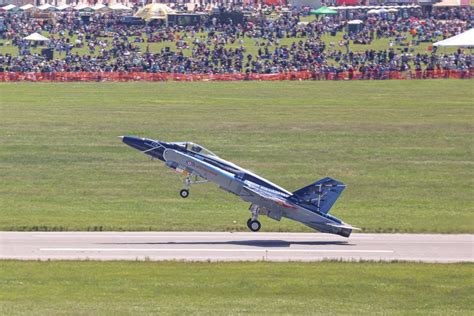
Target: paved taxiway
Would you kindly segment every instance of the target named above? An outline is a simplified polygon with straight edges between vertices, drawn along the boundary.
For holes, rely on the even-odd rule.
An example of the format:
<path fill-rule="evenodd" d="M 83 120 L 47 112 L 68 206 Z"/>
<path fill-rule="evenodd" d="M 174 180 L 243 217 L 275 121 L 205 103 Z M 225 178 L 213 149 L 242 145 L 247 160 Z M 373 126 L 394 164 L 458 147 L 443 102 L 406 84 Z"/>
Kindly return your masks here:
<path fill-rule="evenodd" d="M 173 260 L 196 261 L 253 261 L 257 260 L 278 261 L 316 261 L 331 259 L 355 261 L 362 260 L 390 261 L 392 260 L 430 262 L 474 262 L 474 235 L 395 234 L 354 234 L 349 238 L 324 234 L 300 233 L 264 233 L 174 232 L 0 232 L 0 259 L 45 260 L 86 260 Z"/>

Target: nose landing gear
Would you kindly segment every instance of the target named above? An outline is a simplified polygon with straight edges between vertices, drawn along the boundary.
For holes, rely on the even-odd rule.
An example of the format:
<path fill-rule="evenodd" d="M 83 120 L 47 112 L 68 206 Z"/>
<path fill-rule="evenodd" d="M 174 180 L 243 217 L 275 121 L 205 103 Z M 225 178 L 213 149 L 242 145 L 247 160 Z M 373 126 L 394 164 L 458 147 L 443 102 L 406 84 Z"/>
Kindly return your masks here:
<path fill-rule="evenodd" d="M 189 195 L 189 190 L 187 189 L 182 189 L 179 193 L 182 198 L 187 198 Z"/>
<path fill-rule="evenodd" d="M 190 188 L 193 181 L 192 180 L 189 174 L 184 180 L 183 187 L 183 188 L 179 193 L 182 198 L 187 198 L 189 195 L 189 188 Z"/>
<path fill-rule="evenodd" d="M 192 175 L 188 174 L 184 180 L 183 187 L 183 188 L 179 193 L 182 198 L 186 198 L 188 197 L 190 193 L 189 190 L 192 184 L 200 184 L 205 183 L 208 181 L 206 179 L 200 180 L 198 180 L 198 177 L 194 175 L 192 178 Z"/>

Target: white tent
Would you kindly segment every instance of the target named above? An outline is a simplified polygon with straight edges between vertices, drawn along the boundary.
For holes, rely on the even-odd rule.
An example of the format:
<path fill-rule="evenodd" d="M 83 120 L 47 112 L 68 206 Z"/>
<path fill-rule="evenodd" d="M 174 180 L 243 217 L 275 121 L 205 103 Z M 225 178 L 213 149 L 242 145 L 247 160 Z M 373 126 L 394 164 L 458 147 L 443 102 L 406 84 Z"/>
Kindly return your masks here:
<path fill-rule="evenodd" d="M 456 7 L 463 6 L 467 7 L 471 6 L 471 4 L 470 0 L 442 0 L 442 1 L 437 3 L 432 6 L 435 7 Z"/>
<path fill-rule="evenodd" d="M 115 11 L 128 11 L 132 10 L 132 9 L 120 3 L 116 3 L 118 4 L 111 5 L 109 8 Z"/>
<path fill-rule="evenodd" d="M 348 20 L 347 24 L 356 24 L 356 25 L 364 23 L 362 22 L 364 21 L 357 19 L 349 21 Z"/>
<path fill-rule="evenodd" d="M 87 9 L 91 10 L 91 7 L 86 4 L 80 4 L 74 7 L 74 9 L 78 11 L 83 10 L 87 10 Z"/>
<path fill-rule="evenodd" d="M 71 6 L 66 4 L 64 4 L 57 7 L 57 9 L 61 11 L 63 11 L 71 8 Z"/>
<path fill-rule="evenodd" d="M 24 11 L 26 11 L 34 8 L 35 7 L 31 4 L 27 4 L 20 7 L 20 9 Z"/>
<path fill-rule="evenodd" d="M 8 4 L 10 5 L 7 5 L 1 8 L 4 9 L 2 10 L 8 11 L 16 8 L 16 6 L 12 4 Z"/>
<path fill-rule="evenodd" d="M 40 34 L 35 32 L 36 33 L 33 33 L 28 36 L 23 38 L 25 40 L 36 42 L 40 42 L 49 41 L 49 39 L 45 37 Z"/>
<path fill-rule="evenodd" d="M 99 3 L 98 3 L 91 8 L 95 11 L 104 11 L 109 9 L 108 7 L 103 4 Z"/>
<path fill-rule="evenodd" d="M 38 7 L 38 9 L 43 11 L 50 10 L 56 10 L 56 7 L 53 6 L 47 3 L 45 4 L 44 4 Z"/>
<path fill-rule="evenodd" d="M 471 28 L 471 29 L 457 35 L 435 43 L 434 42 L 433 46 L 446 47 L 474 47 L 474 28 Z"/>

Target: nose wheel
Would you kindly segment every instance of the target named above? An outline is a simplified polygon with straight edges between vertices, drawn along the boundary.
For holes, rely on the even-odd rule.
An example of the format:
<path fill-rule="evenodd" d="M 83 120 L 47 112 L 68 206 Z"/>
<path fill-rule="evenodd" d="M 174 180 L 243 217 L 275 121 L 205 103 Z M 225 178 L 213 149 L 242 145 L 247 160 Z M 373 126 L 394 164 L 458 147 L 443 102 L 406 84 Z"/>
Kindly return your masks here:
<path fill-rule="evenodd" d="M 188 174 L 184 180 L 183 187 L 183 188 L 179 193 L 182 198 L 186 198 L 188 197 L 190 193 L 189 190 L 192 184 L 200 184 L 205 183 L 208 181 L 206 179 L 200 180 L 198 180 L 198 176 L 194 175 L 195 176 Z"/>
<path fill-rule="evenodd" d="M 261 223 L 257 220 L 254 220 L 250 219 L 247 221 L 247 225 L 250 230 L 254 232 L 258 232 L 259 231 L 261 227 Z"/>
<path fill-rule="evenodd" d="M 182 198 L 187 198 L 189 195 L 189 190 L 187 189 L 182 189 L 179 193 Z"/>

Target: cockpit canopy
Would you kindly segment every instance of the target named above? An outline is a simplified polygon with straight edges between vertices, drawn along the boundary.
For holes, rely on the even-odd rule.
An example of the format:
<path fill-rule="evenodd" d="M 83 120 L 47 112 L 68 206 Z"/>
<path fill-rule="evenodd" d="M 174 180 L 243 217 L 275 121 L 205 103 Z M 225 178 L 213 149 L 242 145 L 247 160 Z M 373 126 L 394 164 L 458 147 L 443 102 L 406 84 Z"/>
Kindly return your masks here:
<path fill-rule="evenodd" d="M 203 146 L 190 142 L 177 142 L 174 144 L 176 144 L 184 148 L 189 151 L 200 154 L 200 155 L 209 156 L 213 156 L 217 157 L 217 155 L 203 147 Z"/>

